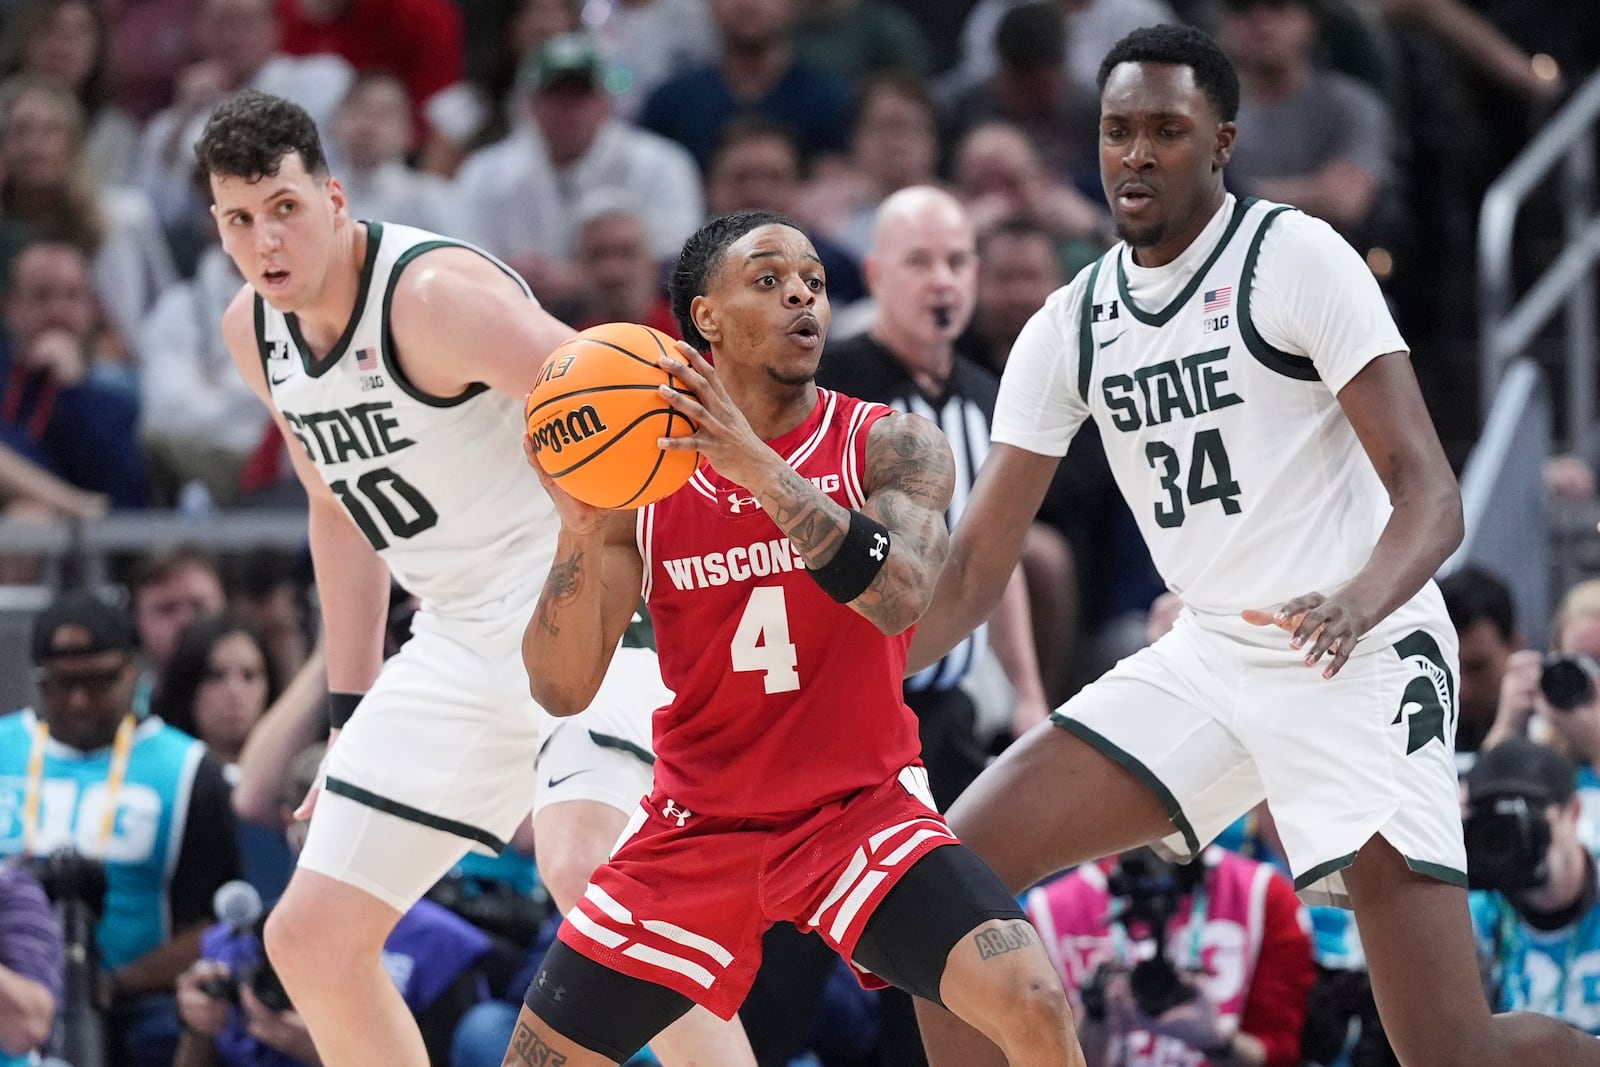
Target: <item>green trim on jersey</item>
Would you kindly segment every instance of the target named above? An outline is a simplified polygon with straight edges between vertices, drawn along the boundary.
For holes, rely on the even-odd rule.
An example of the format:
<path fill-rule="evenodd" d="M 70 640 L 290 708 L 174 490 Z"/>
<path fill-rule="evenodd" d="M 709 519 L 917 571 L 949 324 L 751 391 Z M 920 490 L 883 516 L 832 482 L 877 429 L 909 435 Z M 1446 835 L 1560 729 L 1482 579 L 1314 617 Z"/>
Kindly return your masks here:
<path fill-rule="evenodd" d="M 1177 799 L 1163 782 L 1147 767 L 1135 757 L 1102 735 L 1080 722 L 1053 712 L 1050 717 L 1052 724 L 1079 738 L 1117 763 L 1130 773 L 1160 801 L 1173 825 L 1182 835 L 1191 857 L 1198 855 L 1201 847 L 1194 830 Z"/>
<path fill-rule="evenodd" d="M 507 843 L 489 832 L 462 822 L 435 815 L 417 808 L 386 798 L 341 779 L 329 777 L 324 781 L 324 789 L 331 794 L 343 796 L 371 808 L 420 825 L 480 843 L 491 849 L 497 854 L 505 849 Z"/>
<path fill-rule="evenodd" d="M 651 752 L 625 739 L 590 730 L 589 734 L 591 741 L 598 747 L 622 752 L 639 760 L 647 766 L 653 766 L 656 758 Z"/>
<path fill-rule="evenodd" d="M 1267 343 L 1254 326 L 1251 314 L 1251 302 L 1254 273 L 1265 234 L 1277 217 L 1293 209 L 1284 205 L 1273 210 L 1263 219 L 1250 244 L 1242 271 L 1238 299 L 1238 328 L 1248 350 L 1257 361 L 1270 370 L 1290 378 L 1305 381 L 1320 381 L 1320 375 L 1310 357 L 1284 352 Z"/>
<path fill-rule="evenodd" d="M 397 258 L 390 271 L 388 284 L 382 303 L 383 340 L 381 345 L 383 361 L 396 383 L 407 395 L 421 403 L 440 408 L 453 407 L 488 390 L 489 386 L 483 382 L 472 383 L 461 393 L 449 398 L 436 397 L 415 387 L 406 377 L 393 356 L 394 343 L 390 327 L 391 319 L 390 312 L 395 289 L 403 269 L 424 253 L 441 248 L 461 248 L 482 256 L 501 270 L 516 283 L 529 298 L 533 300 L 533 294 L 525 281 L 505 264 L 482 250 L 461 242 L 449 240 L 434 240 L 420 243 L 408 249 Z"/>
<path fill-rule="evenodd" d="M 343 332 L 327 355 L 320 362 L 314 359 L 301 331 L 295 313 L 285 313 L 284 317 L 289 334 L 300 354 L 304 371 L 311 378 L 319 378 L 338 363 L 345 353 L 361 319 L 368 289 L 370 285 L 383 232 L 382 223 L 368 222 L 367 227 L 367 245 L 358 283 L 358 288 L 353 312 Z"/>
<path fill-rule="evenodd" d="M 1303 891 L 1308 887 L 1326 877 L 1350 867 L 1357 858 L 1357 852 L 1351 852 L 1342 856 L 1320 863 L 1294 879 L 1294 887 L 1297 892 Z"/>
<path fill-rule="evenodd" d="M 1093 262 L 1082 303 L 1079 332 L 1080 354 L 1078 370 L 1078 388 L 1081 399 L 1087 404 L 1092 383 L 1092 372 L 1095 348 L 1092 332 L 1094 299 L 1098 276 L 1110 252 Z"/>
<path fill-rule="evenodd" d="M 1112 251 L 1116 254 L 1118 292 L 1123 303 L 1137 320 L 1146 325 L 1157 327 L 1165 325 L 1194 295 L 1241 225 L 1249 208 L 1257 202 L 1254 197 L 1237 200 L 1233 214 L 1216 246 L 1182 291 L 1159 312 L 1146 312 L 1139 308 L 1130 294 L 1120 245 Z"/>
<path fill-rule="evenodd" d="M 264 377 L 268 384 L 270 393 L 271 376 L 268 372 L 268 362 L 270 347 L 265 337 L 266 308 L 264 300 L 260 293 L 256 291 L 253 302 L 253 315 L 255 339 Z"/>
<path fill-rule="evenodd" d="M 641 600 L 634 612 L 621 640 L 621 647 L 627 648 L 655 650 L 657 646 L 653 624 L 645 602 Z"/>

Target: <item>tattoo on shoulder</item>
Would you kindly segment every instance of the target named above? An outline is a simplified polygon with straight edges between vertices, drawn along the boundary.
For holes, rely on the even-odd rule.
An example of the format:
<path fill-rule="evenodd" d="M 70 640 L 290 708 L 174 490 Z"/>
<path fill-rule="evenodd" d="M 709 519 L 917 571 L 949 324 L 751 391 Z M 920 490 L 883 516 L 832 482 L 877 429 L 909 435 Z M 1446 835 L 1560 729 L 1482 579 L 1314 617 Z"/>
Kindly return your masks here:
<path fill-rule="evenodd" d="M 534 1067 L 560 1067 L 568 1062 L 568 1057 L 550 1047 L 540 1035 L 525 1023 L 519 1021 L 511 1042 L 509 1051 L 516 1061 Z"/>
<path fill-rule="evenodd" d="M 872 487 L 893 489 L 920 503 L 942 512 L 947 505 L 954 479 L 954 460 L 948 443 L 939 429 L 926 419 L 904 415 L 896 415 L 884 420 L 869 433 L 866 452 L 866 463 Z"/>
<path fill-rule="evenodd" d="M 981 931 L 974 935 L 974 942 L 980 954 L 980 960 L 984 960 L 1025 948 L 1038 942 L 1033 927 L 1027 921 L 1016 920 L 999 927 Z"/>

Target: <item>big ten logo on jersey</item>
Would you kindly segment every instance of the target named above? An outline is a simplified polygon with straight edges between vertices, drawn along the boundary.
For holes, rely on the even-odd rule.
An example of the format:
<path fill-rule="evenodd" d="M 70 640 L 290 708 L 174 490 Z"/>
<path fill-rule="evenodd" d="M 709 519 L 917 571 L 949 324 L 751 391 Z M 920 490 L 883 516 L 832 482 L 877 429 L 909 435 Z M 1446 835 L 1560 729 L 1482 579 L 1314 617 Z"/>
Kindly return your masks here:
<path fill-rule="evenodd" d="M 724 498 L 732 515 L 761 510 L 761 505 L 754 496 L 742 493 L 736 489 L 726 494 Z M 830 496 L 838 494 L 842 488 L 841 476 L 837 473 L 829 473 L 823 475 L 806 477 L 808 481 L 822 491 Z"/>
<path fill-rule="evenodd" d="M 40 783 L 37 833 L 34 838 L 34 852 L 42 855 L 68 846 L 83 855 L 118 863 L 137 864 L 151 859 L 156 844 L 163 804 L 161 796 L 151 787 L 135 782 L 125 782 L 115 795 L 117 809 L 108 840 L 103 840 L 104 819 L 109 793 L 106 783 L 97 781 L 84 786 L 72 779 L 50 778 Z M 0 778 L 0 855 L 20 852 L 25 838 L 26 782 L 22 777 Z"/>
<path fill-rule="evenodd" d="M 1203 317 L 1202 333 L 1212 333 L 1227 329 L 1232 321 L 1227 311 L 1231 304 L 1232 292 L 1231 285 L 1212 290 L 1205 291 L 1203 295 L 1202 313 Z"/>
<path fill-rule="evenodd" d="M 360 386 L 363 392 L 382 388 L 386 383 L 385 379 L 379 371 L 379 360 L 377 348 L 369 347 L 358 350 L 356 356 L 356 363 Z"/>
<path fill-rule="evenodd" d="M 394 405 L 389 400 L 357 404 L 329 411 L 300 413 L 283 411 L 284 418 L 312 460 L 324 466 L 388 455 L 412 446 L 417 442 L 400 433 L 398 419 L 391 412 Z"/>

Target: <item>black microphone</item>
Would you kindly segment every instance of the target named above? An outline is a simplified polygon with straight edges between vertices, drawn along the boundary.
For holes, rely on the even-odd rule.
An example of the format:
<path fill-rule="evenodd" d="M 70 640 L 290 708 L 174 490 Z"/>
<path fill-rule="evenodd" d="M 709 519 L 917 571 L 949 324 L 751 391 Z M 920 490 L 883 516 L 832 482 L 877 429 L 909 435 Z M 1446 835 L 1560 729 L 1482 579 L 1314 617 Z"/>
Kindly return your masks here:
<path fill-rule="evenodd" d="M 229 927 L 235 936 L 251 933 L 263 910 L 263 903 L 260 895 L 254 886 L 244 880 L 232 880 L 220 886 L 213 896 L 213 908 L 216 919 Z"/>

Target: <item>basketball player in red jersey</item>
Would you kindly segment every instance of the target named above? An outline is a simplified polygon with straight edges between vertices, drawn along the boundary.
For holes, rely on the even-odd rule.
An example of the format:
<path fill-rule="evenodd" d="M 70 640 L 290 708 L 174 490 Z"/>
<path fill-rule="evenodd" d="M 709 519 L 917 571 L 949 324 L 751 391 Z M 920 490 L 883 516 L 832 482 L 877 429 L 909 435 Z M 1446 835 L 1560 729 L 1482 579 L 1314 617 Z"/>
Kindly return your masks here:
<path fill-rule="evenodd" d="M 941 432 L 926 420 L 816 387 L 813 378 L 830 318 L 824 274 L 810 241 L 781 215 L 752 211 L 713 220 L 687 241 L 672 279 L 673 310 L 688 342 L 662 364 L 688 393 L 662 388 L 664 400 L 696 423 L 697 433 L 662 445 L 700 450 L 702 466 L 684 489 L 637 512 L 604 511 L 576 502 L 541 473 L 563 520 L 555 562 L 522 644 L 534 695 L 552 714 L 577 713 L 590 702 L 643 589 L 655 624 L 663 676 L 676 698 L 655 715 L 656 780 L 609 863 L 597 870 L 530 987 L 504 1064 L 575 1067 L 622 1062 L 696 1002 L 727 1018 L 737 1010 L 758 970 L 762 932 L 779 921 L 816 931 L 855 966 L 864 986 L 892 984 L 942 1004 L 999 1043 L 1013 1065 L 1083 1064 L 1066 998 L 1037 937 L 1006 888 L 952 835 L 933 805 L 919 759 L 916 720 L 899 696 L 911 628 L 925 608 L 948 548 L 943 514 L 952 492 L 953 459 Z"/>

